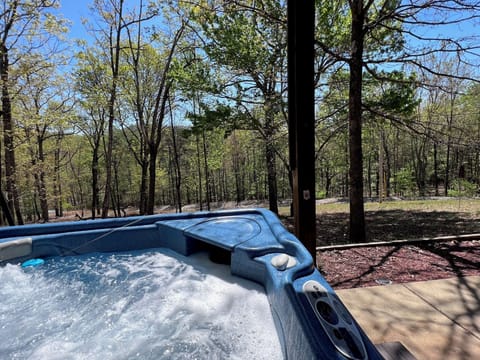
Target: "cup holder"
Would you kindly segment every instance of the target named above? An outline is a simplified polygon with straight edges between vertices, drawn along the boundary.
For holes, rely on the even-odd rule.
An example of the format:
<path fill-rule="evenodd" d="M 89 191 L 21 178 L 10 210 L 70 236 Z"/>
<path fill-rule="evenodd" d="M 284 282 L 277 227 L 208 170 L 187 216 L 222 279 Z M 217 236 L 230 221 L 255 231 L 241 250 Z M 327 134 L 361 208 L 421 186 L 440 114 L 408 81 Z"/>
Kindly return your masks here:
<path fill-rule="evenodd" d="M 337 315 L 331 305 L 324 301 L 320 300 L 316 302 L 316 308 L 320 316 L 331 325 L 335 325 L 339 323 L 339 319 Z"/>
<path fill-rule="evenodd" d="M 365 347 L 363 343 L 362 338 L 351 316 L 334 292 L 330 292 L 317 281 L 310 280 L 303 284 L 303 291 L 307 298 L 328 338 L 337 350 L 349 359 L 356 360 L 363 360 L 367 358 Z"/>

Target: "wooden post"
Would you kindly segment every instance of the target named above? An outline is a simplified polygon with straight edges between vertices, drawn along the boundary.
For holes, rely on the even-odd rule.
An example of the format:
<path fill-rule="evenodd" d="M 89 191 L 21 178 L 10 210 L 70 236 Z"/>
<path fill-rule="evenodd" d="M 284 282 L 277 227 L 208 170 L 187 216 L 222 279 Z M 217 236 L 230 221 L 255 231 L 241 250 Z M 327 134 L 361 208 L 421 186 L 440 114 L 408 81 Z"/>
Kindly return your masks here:
<path fill-rule="evenodd" d="M 315 13 L 314 0 L 288 0 L 287 4 L 288 12 L 288 104 L 290 164 L 293 178 L 293 209 L 295 220 L 295 233 L 312 255 L 315 265 L 316 263 L 316 236 L 315 161 L 315 143 L 314 78 L 314 33 Z"/>

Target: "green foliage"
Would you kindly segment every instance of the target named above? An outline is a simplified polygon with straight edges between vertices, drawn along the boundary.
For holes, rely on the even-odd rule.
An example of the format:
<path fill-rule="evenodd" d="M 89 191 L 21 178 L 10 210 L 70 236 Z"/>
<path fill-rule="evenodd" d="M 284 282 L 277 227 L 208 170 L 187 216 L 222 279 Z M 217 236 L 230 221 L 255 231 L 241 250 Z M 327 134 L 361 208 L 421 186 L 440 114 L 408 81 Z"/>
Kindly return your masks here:
<path fill-rule="evenodd" d="M 412 115 L 419 103 L 419 99 L 416 98 L 416 90 L 417 84 L 415 74 L 408 75 L 400 71 L 393 71 L 388 73 L 381 71 L 376 74 L 376 78 L 368 77 L 365 79 L 364 86 L 366 91 L 364 102 L 365 106 L 374 109 L 378 112 L 394 116 L 400 116 L 407 119 Z"/>
<path fill-rule="evenodd" d="M 328 53 L 340 56 L 348 57 L 350 50 L 350 34 L 349 29 L 351 21 L 351 15 L 346 1 L 316 1 L 316 29 L 315 38 L 320 46 L 317 50 L 321 58 L 323 56 L 328 56 Z"/>
<path fill-rule="evenodd" d="M 191 96 L 196 93 L 201 93 L 218 94 L 220 91 L 218 87 L 219 81 L 208 65 L 207 61 L 194 52 L 188 51 L 174 59 L 171 66 L 170 77 L 174 82 L 177 89 L 179 89 L 183 94 Z"/>
<path fill-rule="evenodd" d="M 465 179 L 454 179 L 456 180 L 452 181 L 451 186 L 449 192 L 448 191 L 449 196 L 458 197 L 473 197 L 478 194 L 479 190 L 479 184 L 473 183 Z"/>
<path fill-rule="evenodd" d="M 323 191 L 317 191 L 316 194 L 316 199 L 325 199 L 326 197 L 326 191 L 322 190 Z"/>
<path fill-rule="evenodd" d="M 217 128 L 223 129 L 226 138 L 228 136 L 236 129 L 252 129 L 251 120 L 248 116 L 237 109 L 225 104 L 217 102 L 214 106 L 200 102 L 200 109 L 199 113 L 187 112 L 187 118 L 191 121 L 192 125 L 190 131 L 185 132 L 187 136 L 189 133 L 198 134 L 204 131 L 210 131 Z"/>
<path fill-rule="evenodd" d="M 392 186 L 395 188 L 398 195 L 407 196 L 411 196 L 415 194 L 415 180 L 411 170 L 407 168 L 403 168 L 396 172 L 392 180 Z"/>
<path fill-rule="evenodd" d="M 273 63 L 280 61 L 279 47 L 285 46 L 285 34 L 279 31 L 279 26 L 283 26 L 281 20 L 285 18 L 285 9 L 278 1 L 262 0 L 252 4 L 252 10 L 258 9 L 259 11 L 247 11 L 226 3 L 222 11 L 216 11 L 212 8 L 204 7 L 197 18 L 198 22 L 209 41 L 205 49 L 211 59 L 234 69 L 240 69 L 252 75 L 260 73 L 271 67 Z"/>
<path fill-rule="evenodd" d="M 366 31 L 366 38 L 365 47 L 367 60 L 387 60 L 396 56 L 403 51 L 405 44 L 405 40 L 403 32 L 404 25 L 402 19 L 398 16 L 394 16 L 402 4 L 402 0 L 381 0 L 379 1 L 373 1 L 366 15 L 367 20 L 365 25 Z"/>
<path fill-rule="evenodd" d="M 207 131 L 212 130 L 219 127 L 226 127 L 232 115 L 232 108 L 218 102 L 212 110 L 209 105 L 202 103 L 200 105 L 200 115 L 192 112 L 187 112 L 187 117 L 192 121 L 192 125 L 191 132 L 194 134 L 198 134 L 203 131 Z"/>

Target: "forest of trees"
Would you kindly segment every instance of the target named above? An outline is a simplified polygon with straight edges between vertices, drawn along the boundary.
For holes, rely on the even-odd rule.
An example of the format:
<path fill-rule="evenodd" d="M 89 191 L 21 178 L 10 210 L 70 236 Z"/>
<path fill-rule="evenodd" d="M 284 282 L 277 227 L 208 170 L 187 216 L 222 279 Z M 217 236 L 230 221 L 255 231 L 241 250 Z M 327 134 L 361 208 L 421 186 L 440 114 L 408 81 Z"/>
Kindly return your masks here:
<path fill-rule="evenodd" d="M 1 139 L 0 177 L 2 224 L 44 221 L 73 209 L 85 217 L 123 216 L 127 207 L 137 208 L 140 214 L 152 214 L 160 207 L 169 205 L 180 211 L 186 204 L 198 204 L 204 211 L 220 201 L 266 200 L 275 212 L 280 201 L 291 199 L 292 180 L 289 166 L 287 89 L 287 2 L 283 0 L 170 0 L 92 0 L 88 17 L 84 22 L 89 38 L 71 39 L 68 20 L 62 16 L 61 0 L 2 0 L 0 11 Z M 363 203 L 364 197 L 477 195 L 480 185 L 480 90 L 478 66 L 480 44 L 473 31 L 480 18 L 480 5 L 475 1 L 453 0 L 353 0 L 345 1 L 316 1 L 315 71 L 316 107 L 316 198 L 354 196 Z"/>

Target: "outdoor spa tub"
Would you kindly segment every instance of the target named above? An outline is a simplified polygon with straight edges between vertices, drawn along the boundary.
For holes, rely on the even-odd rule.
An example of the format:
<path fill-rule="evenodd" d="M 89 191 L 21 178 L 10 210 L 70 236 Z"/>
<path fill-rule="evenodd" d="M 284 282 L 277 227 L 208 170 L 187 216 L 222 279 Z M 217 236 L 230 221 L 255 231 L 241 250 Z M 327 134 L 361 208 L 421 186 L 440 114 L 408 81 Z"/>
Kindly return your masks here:
<path fill-rule="evenodd" d="M 192 257 L 201 252 L 208 252 L 212 260 L 229 264 L 231 275 L 261 284 L 265 290 L 284 359 L 382 359 L 375 347 L 360 328 L 329 285 L 314 267 L 311 256 L 298 239 L 287 231 L 273 213 L 262 209 L 239 210 L 159 215 L 7 227 L 0 229 L 0 265 L 4 268 L 30 264 L 47 263 L 53 259 L 66 259 L 75 256 L 79 257 L 95 253 L 111 253 L 118 254 L 139 250 L 165 248 L 186 257 Z M 35 271 L 34 267 L 29 270 L 27 266 L 23 271 Z"/>

